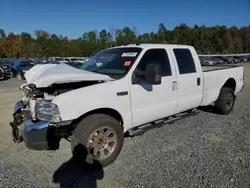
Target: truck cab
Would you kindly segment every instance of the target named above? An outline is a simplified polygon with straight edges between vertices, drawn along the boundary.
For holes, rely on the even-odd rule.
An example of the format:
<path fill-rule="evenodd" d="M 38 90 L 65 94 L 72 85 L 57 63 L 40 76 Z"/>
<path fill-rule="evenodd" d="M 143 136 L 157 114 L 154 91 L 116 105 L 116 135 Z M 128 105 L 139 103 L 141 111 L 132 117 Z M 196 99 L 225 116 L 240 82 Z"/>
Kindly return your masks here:
<path fill-rule="evenodd" d="M 80 70 L 65 64 L 43 65 L 35 66 L 25 74 L 27 83 L 21 86 L 24 98 L 14 106 L 14 119 L 11 125 L 13 129 L 13 139 L 18 142 L 24 141 L 27 147 L 34 150 L 58 149 L 61 138 L 70 139 L 73 155 L 78 158 L 86 150 L 88 155 L 86 163 L 92 163 L 94 159 L 104 167 L 112 163 L 121 151 L 125 135 L 133 136 L 144 132 L 159 125 L 168 124 L 194 113 L 194 109 L 200 106 L 214 105 L 218 113 L 226 115 L 232 111 L 237 93 L 243 89 L 243 66 L 202 67 L 195 49 L 191 46 L 184 45 L 138 44 L 115 47 L 103 50 L 92 57 Z"/>

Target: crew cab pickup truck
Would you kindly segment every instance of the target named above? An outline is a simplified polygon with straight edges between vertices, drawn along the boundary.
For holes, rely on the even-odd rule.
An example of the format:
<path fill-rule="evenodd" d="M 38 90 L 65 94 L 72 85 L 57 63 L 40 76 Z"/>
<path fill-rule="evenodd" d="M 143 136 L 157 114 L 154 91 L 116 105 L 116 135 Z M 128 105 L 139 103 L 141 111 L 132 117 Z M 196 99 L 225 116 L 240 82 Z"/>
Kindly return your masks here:
<path fill-rule="evenodd" d="M 23 98 L 14 107 L 14 119 L 11 123 L 13 130 L 13 138 L 15 142 L 24 141 L 27 147 L 34 150 L 58 150 L 60 141 L 63 137 L 70 141 L 73 154 L 76 158 L 90 164 L 96 162 L 104 167 L 112 163 L 118 156 L 122 148 L 124 137 L 139 135 L 150 129 L 171 123 L 182 118 L 198 113 L 197 107 L 213 105 L 218 113 L 226 115 L 232 111 L 237 94 L 243 89 L 243 66 L 230 66 L 202 67 L 195 49 L 191 46 L 183 45 L 137 44 L 114 47 L 103 50 L 95 55 L 80 69 L 63 64 L 57 64 L 37 65 L 28 71 L 25 75 L 27 83 L 20 87 L 23 93 Z M 78 157 L 85 153 L 87 157 Z"/>

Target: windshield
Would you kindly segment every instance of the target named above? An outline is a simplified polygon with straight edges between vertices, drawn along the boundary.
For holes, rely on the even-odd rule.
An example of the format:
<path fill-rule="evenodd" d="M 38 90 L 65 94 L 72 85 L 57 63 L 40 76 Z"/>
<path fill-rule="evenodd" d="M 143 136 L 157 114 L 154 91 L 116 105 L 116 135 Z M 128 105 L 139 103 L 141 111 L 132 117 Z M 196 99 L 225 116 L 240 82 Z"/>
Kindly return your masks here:
<path fill-rule="evenodd" d="M 137 47 L 129 47 L 125 48 L 115 48 L 104 50 L 100 52 L 95 55 L 85 63 L 82 67 L 83 70 L 92 71 L 90 72 L 95 72 L 108 75 L 111 77 L 116 77 L 120 78 L 126 75 L 126 74 L 129 70 L 139 55 L 142 50 L 141 48 Z"/>
<path fill-rule="evenodd" d="M 71 61 L 79 61 L 79 59 L 75 58 L 71 58 Z"/>

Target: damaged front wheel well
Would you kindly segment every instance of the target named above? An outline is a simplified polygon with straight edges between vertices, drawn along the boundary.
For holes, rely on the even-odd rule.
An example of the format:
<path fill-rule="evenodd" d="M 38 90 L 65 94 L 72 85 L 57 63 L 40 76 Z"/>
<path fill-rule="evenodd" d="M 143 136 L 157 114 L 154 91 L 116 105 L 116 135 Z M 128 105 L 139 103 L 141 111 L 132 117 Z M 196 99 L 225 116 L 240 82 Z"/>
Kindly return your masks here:
<path fill-rule="evenodd" d="M 74 129 L 76 125 L 83 119 L 90 115 L 97 114 L 103 114 L 108 115 L 116 119 L 120 124 L 123 129 L 123 121 L 122 117 L 119 112 L 113 109 L 109 108 L 99 108 L 101 109 L 96 109 L 88 112 L 84 114 L 72 122 L 73 126 L 74 124 Z"/>

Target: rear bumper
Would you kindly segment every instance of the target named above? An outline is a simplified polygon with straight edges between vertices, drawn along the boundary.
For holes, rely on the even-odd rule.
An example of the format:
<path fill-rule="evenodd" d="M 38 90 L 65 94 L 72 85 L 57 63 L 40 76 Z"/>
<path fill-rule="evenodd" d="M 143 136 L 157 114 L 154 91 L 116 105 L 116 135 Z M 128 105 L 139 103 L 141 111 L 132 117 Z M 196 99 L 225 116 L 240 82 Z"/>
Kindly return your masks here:
<path fill-rule="evenodd" d="M 44 122 L 34 123 L 30 120 L 27 120 L 20 126 L 21 134 L 27 148 L 34 150 L 48 150 L 49 148 L 49 143 L 48 143 L 50 131 L 52 131 L 51 126 L 49 122 Z"/>

